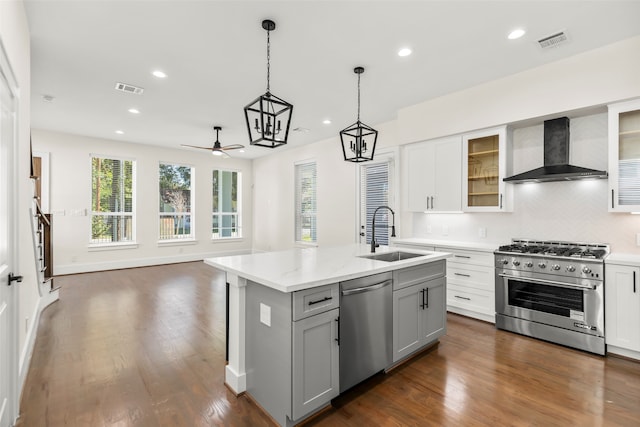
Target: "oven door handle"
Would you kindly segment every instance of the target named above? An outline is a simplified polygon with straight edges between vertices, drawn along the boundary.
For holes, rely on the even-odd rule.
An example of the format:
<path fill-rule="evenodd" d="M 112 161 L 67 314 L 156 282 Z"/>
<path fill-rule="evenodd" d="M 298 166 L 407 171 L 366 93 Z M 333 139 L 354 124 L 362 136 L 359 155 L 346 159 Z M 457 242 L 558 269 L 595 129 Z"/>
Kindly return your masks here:
<path fill-rule="evenodd" d="M 527 277 L 523 277 L 515 276 L 499 273 L 498 275 L 503 278 L 524 281 L 534 282 L 534 283 L 551 285 L 566 288 L 574 289 L 578 289 L 595 290 L 597 286 L 593 285 L 585 285 L 560 283 L 555 281 L 548 280 L 542 279 L 536 279 Z"/>

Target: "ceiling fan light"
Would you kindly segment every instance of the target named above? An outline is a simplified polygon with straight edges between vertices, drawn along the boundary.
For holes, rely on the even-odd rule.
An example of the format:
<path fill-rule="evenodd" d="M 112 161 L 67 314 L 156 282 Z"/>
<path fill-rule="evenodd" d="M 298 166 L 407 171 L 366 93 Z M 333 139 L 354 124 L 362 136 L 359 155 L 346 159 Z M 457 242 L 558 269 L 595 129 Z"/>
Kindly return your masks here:
<path fill-rule="evenodd" d="M 217 156 L 221 156 L 223 155 L 222 151 L 216 150 L 212 150 L 212 155 Z"/>

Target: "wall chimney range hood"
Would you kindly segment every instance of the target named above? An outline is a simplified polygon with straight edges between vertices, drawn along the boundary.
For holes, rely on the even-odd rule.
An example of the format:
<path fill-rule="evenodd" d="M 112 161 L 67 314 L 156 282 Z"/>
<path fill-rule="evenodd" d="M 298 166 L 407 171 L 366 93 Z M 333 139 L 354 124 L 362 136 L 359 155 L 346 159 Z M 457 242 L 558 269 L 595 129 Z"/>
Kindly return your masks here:
<path fill-rule="evenodd" d="M 607 172 L 598 170 L 575 166 L 569 164 L 569 151 L 570 129 L 568 116 L 544 121 L 544 162 L 542 167 L 512 176 L 504 179 L 504 181 L 516 184 L 528 182 L 546 182 L 583 179 L 587 178 L 592 179 L 602 179 L 607 178 Z"/>

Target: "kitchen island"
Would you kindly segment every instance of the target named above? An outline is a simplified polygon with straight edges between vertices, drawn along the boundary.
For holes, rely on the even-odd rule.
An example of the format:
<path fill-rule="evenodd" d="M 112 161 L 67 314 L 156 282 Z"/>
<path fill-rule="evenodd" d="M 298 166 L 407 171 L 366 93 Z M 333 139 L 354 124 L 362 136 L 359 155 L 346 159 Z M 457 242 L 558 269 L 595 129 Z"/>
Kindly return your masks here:
<path fill-rule="evenodd" d="M 294 425 L 328 404 L 341 392 L 338 382 L 340 298 L 339 283 L 355 279 L 382 274 L 393 278 L 393 365 L 436 341 L 446 330 L 445 260 L 449 253 L 401 249 L 412 257 L 391 261 L 371 258 L 370 248 L 365 244 L 320 248 L 298 248 L 284 251 L 211 258 L 205 260 L 206 264 L 225 271 L 229 290 L 228 300 L 228 362 L 225 373 L 225 384 L 238 394 L 246 391 L 279 425 Z M 394 248 L 378 247 L 375 254 L 384 257 L 398 251 Z"/>

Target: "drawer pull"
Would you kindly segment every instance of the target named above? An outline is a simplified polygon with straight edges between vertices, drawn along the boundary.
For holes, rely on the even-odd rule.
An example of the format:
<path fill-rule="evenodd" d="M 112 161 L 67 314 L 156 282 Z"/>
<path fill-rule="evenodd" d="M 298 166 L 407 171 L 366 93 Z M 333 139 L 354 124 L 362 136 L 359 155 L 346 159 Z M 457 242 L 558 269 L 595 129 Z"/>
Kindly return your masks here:
<path fill-rule="evenodd" d="M 309 306 L 324 302 L 332 299 L 334 297 L 328 296 L 322 299 L 314 301 L 309 301 L 308 304 Z"/>
<path fill-rule="evenodd" d="M 459 276 L 468 277 L 472 277 L 468 274 L 464 274 L 460 273 L 455 272 L 457 273 L 454 273 L 454 275 Z"/>
<path fill-rule="evenodd" d="M 470 301 L 471 299 L 471 298 L 459 296 L 457 295 L 453 296 L 456 298 L 465 300 Z"/>
<path fill-rule="evenodd" d="M 454 254 L 454 257 L 457 258 L 471 259 L 471 257 L 470 256 L 466 256 Z"/>

